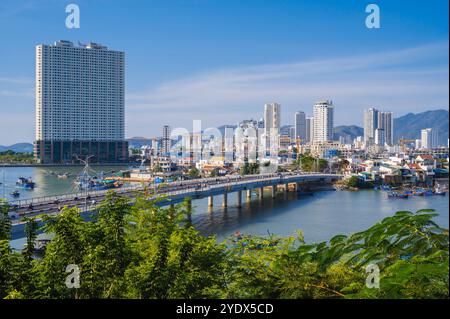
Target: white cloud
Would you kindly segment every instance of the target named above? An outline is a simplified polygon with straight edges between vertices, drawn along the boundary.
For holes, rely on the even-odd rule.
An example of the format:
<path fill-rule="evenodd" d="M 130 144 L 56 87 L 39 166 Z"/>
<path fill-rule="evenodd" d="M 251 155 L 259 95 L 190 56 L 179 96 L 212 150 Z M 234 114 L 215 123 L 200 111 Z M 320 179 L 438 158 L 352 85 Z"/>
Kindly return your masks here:
<path fill-rule="evenodd" d="M 292 122 L 290 114 L 297 110 L 303 110 L 311 114 L 313 104 L 317 99 L 327 98 L 335 101 L 337 122 L 346 123 L 361 123 L 362 110 L 369 105 L 390 109 L 398 114 L 414 111 L 420 111 L 429 107 L 448 107 L 448 45 L 443 43 L 436 43 L 415 48 L 357 56 L 313 61 L 307 61 L 216 70 L 165 83 L 141 92 L 134 92 L 127 94 L 127 113 L 128 123 L 135 123 L 127 126 L 130 135 L 137 134 L 138 127 L 135 122 L 157 127 L 157 134 L 162 122 L 172 125 L 189 125 L 192 119 L 201 119 L 209 125 L 217 125 L 236 122 L 247 117 L 257 118 L 262 116 L 262 106 L 265 102 L 276 101 L 282 104 L 283 122 Z"/>

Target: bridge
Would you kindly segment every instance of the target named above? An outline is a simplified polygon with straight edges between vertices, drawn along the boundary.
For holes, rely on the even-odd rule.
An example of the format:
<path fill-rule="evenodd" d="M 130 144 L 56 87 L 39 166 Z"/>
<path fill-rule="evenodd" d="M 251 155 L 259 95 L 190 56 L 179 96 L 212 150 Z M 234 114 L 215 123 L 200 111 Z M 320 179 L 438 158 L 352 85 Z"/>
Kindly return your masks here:
<path fill-rule="evenodd" d="M 257 191 L 259 198 L 264 198 L 264 188 L 270 188 L 273 199 L 279 190 L 287 192 L 291 189 L 298 191 L 310 184 L 330 184 L 342 178 L 342 175 L 317 173 L 303 173 L 281 173 L 243 176 L 237 175 L 179 181 L 150 186 L 138 185 L 113 189 L 116 193 L 128 197 L 132 200 L 146 191 L 150 201 L 164 195 L 162 200 L 158 202 L 159 206 L 173 205 L 182 201 L 186 198 L 195 199 L 208 198 L 208 206 L 212 207 L 216 196 L 222 196 L 222 207 L 228 207 L 228 194 L 236 192 L 236 206 L 241 208 L 243 195 L 249 200 L 253 191 Z M 93 211 L 98 203 L 105 199 L 108 189 L 98 191 L 86 191 L 56 196 L 41 197 L 10 202 L 11 208 L 10 215 L 13 221 L 12 234 L 13 239 L 24 237 L 24 228 L 25 224 L 20 217 L 35 217 L 39 220 L 41 215 L 57 215 L 64 206 L 78 208 L 82 214 L 88 212 Z"/>

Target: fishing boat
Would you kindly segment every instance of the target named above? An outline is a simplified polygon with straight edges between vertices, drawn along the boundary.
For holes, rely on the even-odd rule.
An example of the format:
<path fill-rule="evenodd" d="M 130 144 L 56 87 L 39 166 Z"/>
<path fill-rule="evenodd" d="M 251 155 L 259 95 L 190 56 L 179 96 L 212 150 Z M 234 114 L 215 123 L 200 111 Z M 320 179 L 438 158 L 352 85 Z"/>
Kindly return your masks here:
<path fill-rule="evenodd" d="M 398 192 L 389 192 L 388 195 L 389 198 L 400 198 L 407 199 L 409 196 L 406 194 Z"/>
<path fill-rule="evenodd" d="M 15 197 L 15 198 L 20 196 L 20 192 L 17 190 L 16 190 L 11 193 L 9 194 L 13 197 Z"/>
<path fill-rule="evenodd" d="M 445 196 L 448 190 L 447 188 L 442 187 L 438 185 L 434 188 L 433 193 L 434 195 L 438 195 Z"/>
<path fill-rule="evenodd" d="M 25 189 L 34 189 L 35 185 L 36 184 L 32 181 L 31 177 L 27 178 L 21 177 L 20 176 L 16 182 L 16 185 Z"/>
<path fill-rule="evenodd" d="M 434 192 L 430 189 L 420 188 L 416 188 L 413 192 L 414 195 L 417 196 L 431 196 L 433 193 Z"/>
<path fill-rule="evenodd" d="M 88 162 L 89 158 L 84 161 L 81 160 L 85 165 L 82 171 L 77 177 L 74 182 L 76 190 L 81 191 L 86 191 L 105 190 L 109 189 L 118 188 L 124 185 L 119 181 L 112 179 L 105 180 L 103 177 L 103 172 L 102 172 L 96 176 L 94 171 L 90 168 Z"/>

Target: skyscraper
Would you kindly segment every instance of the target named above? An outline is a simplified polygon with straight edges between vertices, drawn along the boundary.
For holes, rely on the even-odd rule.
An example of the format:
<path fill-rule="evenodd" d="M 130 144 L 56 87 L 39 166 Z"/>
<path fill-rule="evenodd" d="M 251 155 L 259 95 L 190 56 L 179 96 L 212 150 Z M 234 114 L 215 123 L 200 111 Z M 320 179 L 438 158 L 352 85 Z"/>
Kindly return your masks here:
<path fill-rule="evenodd" d="M 295 133 L 294 132 L 295 139 L 299 138 L 303 142 L 305 142 L 306 138 L 306 117 L 304 112 L 300 111 L 299 111 L 295 113 L 294 125 Z"/>
<path fill-rule="evenodd" d="M 58 41 L 53 45 L 37 45 L 36 50 L 36 129 L 35 156 L 39 163 L 63 163 L 76 161 L 76 157 L 85 158 L 92 155 L 91 162 L 102 162 L 107 163 L 128 161 L 128 144 L 124 138 L 124 52 L 108 50 L 105 46 L 93 43 L 76 47 L 70 41 Z"/>
<path fill-rule="evenodd" d="M 311 142 L 313 141 L 314 127 L 314 118 L 312 117 L 307 117 L 306 120 L 306 142 Z"/>
<path fill-rule="evenodd" d="M 267 151 L 277 146 L 273 144 L 277 143 L 279 137 L 280 131 L 280 105 L 276 103 L 270 103 L 264 105 L 264 130 L 266 150 Z"/>
<path fill-rule="evenodd" d="M 384 131 L 385 139 L 385 143 L 390 146 L 394 145 L 393 136 L 393 113 L 391 112 L 379 112 L 378 115 L 378 127 L 376 128 L 383 129 Z"/>
<path fill-rule="evenodd" d="M 380 111 L 374 108 L 370 108 L 364 111 L 364 142 L 368 145 L 375 143 L 375 133 L 376 129 L 380 129 L 384 130 L 385 139 L 385 143 L 391 146 L 394 144 L 393 137 L 393 113 Z"/>
<path fill-rule="evenodd" d="M 375 135 L 375 131 L 378 127 L 379 111 L 374 108 L 370 108 L 364 111 L 364 141 L 367 145 L 372 144 L 374 143 Z"/>
<path fill-rule="evenodd" d="M 168 155 L 170 153 L 171 145 L 171 141 L 170 137 L 171 131 L 169 126 L 168 125 L 164 125 L 163 127 L 162 144 L 162 153 L 163 151 L 164 155 Z"/>
<path fill-rule="evenodd" d="M 377 128 L 375 131 L 375 136 L 374 143 L 379 146 L 382 147 L 384 147 L 386 142 L 385 137 L 385 131 L 386 130 Z"/>
<path fill-rule="evenodd" d="M 438 146 L 438 133 L 435 129 L 429 128 L 425 129 L 421 129 L 421 148 L 427 149 L 431 149 L 439 147 Z"/>
<path fill-rule="evenodd" d="M 327 101 L 321 101 L 317 102 L 314 106 L 314 131 L 313 140 L 318 142 L 333 141 L 334 113 L 334 107 L 332 101 L 325 100 Z"/>

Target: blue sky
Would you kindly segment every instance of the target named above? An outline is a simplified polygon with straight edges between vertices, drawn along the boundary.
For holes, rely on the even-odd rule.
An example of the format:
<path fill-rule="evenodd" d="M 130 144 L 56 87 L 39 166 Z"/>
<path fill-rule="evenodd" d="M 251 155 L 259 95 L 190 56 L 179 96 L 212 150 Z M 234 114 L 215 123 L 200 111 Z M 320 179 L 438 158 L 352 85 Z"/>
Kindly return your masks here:
<path fill-rule="evenodd" d="M 40 43 L 50 44 L 59 39 L 85 42 L 95 41 L 126 52 L 126 136 L 151 136 L 159 134 L 163 124 L 192 128 L 192 119 L 201 119 L 204 127 L 235 123 L 242 119 L 262 117 L 263 103 L 275 101 L 282 104 L 282 124 L 292 124 L 294 111 L 302 110 L 311 115 L 314 101 L 322 99 L 333 99 L 335 106 L 336 124 L 362 124 L 362 110 L 371 106 L 393 111 L 397 116 L 412 112 L 448 107 L 448 26 L 448 1 L 354 0 L 188 0 L 118 1 L 0 0 L 0 145 L 34 140 L 34 88 L 35 46 Z M 379 5 L 381 12 L 381 29 L 365 28 L 365 6 L 371 2 Z M 67 29 L 65 7 L 70 3 L 78 3 L 81 13 L 81 29 Z"/>

